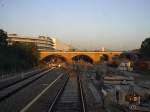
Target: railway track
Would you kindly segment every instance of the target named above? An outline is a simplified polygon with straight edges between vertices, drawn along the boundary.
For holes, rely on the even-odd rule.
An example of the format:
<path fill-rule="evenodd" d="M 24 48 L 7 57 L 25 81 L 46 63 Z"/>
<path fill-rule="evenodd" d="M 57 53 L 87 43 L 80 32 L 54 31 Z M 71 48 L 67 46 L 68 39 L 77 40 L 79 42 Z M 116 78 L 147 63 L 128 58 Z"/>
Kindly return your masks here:
<path fill-rule="evenodd" d="M 61 73 L 57 78 L 48 85 L 47 86 L 47 87 L 41 92 L 31 101 L 24 107 L 19 111 L 22 112 L 47 112 L 50 106 L 54 104 L 53 103 L 55 99 L 55 98 L 60 91 L 63 86 L 67 83 L 69 77 L 68 77 L 67 73 Z"/>
<path fill-rule="evenodd" d="M 20 82 L 29 78 L 35 75 L 44 71 L 48 69 L 49 68 L 41 68 L 43 69 L 38 69 L 33 71 L 22 74 L 21 73 L 18 75 L 5 79 L 0 80 L 0 91 L 1 91 L 6 88 Z"/>
<path fill-rule="evenodd" d="M 59 91 L 58 92 L 49 108 L 48 112 L 86 112 L 86 109 L 84 95 L 82 85 L 80 78 L 80 77 L 75 74 L 71 76 L 66 81 Z"/>
<path fill-rule="evenodd" d="M 38 71 L 37 71 L 31 74 L 27 74 L 24 78 L 19 79 L 10 81 L 10 83 L 6 84 L 3 85 L 5 86 L 1 86 L 0 91 L 0 102 L 4 100 L 15 93 L 28 85 L 33 82 L 40 78 L 53 69 L 43 69 Z"/>
<path fill-rule="evenodd" d="M 34 111 L 34 104 L 40 103 L 37 101 L 40 100 L 44 100 L 42 101 L 52 98 L 51 96 L 54 96 L 55 92 L 55 90 L 53 93 L 55 86 L 62 85 L 63 80 L 65 80 L 67 76 L 65 70 L 60 68 L 56 68 L 52 70 L 46 70 L 44 74 L 43 72 L 41 73 L 36 75 L 37 77 L 27 79 L 27 81 L 25 81 L 25 80 L 18 83 L 5 89 L 3 90 L 5 91 L 0 91 L 1 98 L 0 103 L 0 111 L 3 112 L 11 112 L 30 111 L 30 106 Z M 44 109 L 47 103 L 43 102 L 42 105 L 38 106 L 38 107 L 43 108 L 43 104 L 44 105 Z M 48 93 L 51 92 L 51 95 Z M 36 79 L 34 81 L 34 78 Z M 57 84 L 54 83 L 58 82 L 57 83 Z M 31 112 L 33 112 L 32 110 Z M 39 112 L 41 112 L 40 110 Z M 49 97 L 51 98 L 48 98 Z"/>
<path fill-rule="evenodd" d="M 59 70 L 59 71 L 53 80 L 49 81 L 47 80 L 44 85 L 43 81 L 41 86 L 41 80 L 46 80 L 46 76 L 50 78 L 50 75 L 45 75 L 51 70 L 47 70 L 35 75 L 32 76 L 34 77 L 27 78 L 22 81 L 20 81 L 3 89 L 0 92 L 0 110 L 2 111 L 9 112 L 13 109 L 13 112 L 56 112 L 61 110 L 62 112 L 66 111 L 71 112 L 85 112 L 85 104 L 82 86 L 80 78 L 75 74 L 70 76 L 71 73 L 69 73 L 64 70 Z M 33 95 L 30 89 L 35 87 L 36 83 L 40 84 L 38 88 L 40 89 L 37 89 L 33 90 Z M 21 99 L 26 101 L 21 102 L 18 104 L 18 108 L 16 102 L 21 101 Z M 55 72 L 54 73 L 58 70 L 55 70 L 51 73 Z M 28 94 L 22 94 L 25 93 L 28 92 Z M 32 97 L 30 96 L 28 95 L 32 95 Z"/>

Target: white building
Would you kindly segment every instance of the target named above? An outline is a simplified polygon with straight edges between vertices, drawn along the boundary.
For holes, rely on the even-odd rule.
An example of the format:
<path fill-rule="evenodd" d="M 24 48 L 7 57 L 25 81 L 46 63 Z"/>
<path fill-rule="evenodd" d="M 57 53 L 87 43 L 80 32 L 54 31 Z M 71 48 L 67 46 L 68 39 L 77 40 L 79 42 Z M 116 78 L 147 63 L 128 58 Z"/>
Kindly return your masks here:
<path fill-rule="evenodd" d="M 36 37 L 30 36 L 24 36 L 16 34 L 8 34 L 8 43 L 11 44 L 16 42 L 23 43 L 33 43 L 37 45 L 38 50 L 53 50 L 64 51 L 68 51 L 72 48 L 70 46 L 55 38 L 50 37 L 46 36 L 40 36 Z"/>
<path fill-rule="evenodd" d="M 16 34 L 8 34 L 8 43 L 11 44 L 16 43 L 14 42 L 25 43 L 33 43 L 37 46 L 38 50 L 54 50 L 55 48 L 55 41 L 53 41 L 54 39 L 50 37 L 46 36 L 40 36 L 36 37 L 28 36 L 23 36 Z"/>

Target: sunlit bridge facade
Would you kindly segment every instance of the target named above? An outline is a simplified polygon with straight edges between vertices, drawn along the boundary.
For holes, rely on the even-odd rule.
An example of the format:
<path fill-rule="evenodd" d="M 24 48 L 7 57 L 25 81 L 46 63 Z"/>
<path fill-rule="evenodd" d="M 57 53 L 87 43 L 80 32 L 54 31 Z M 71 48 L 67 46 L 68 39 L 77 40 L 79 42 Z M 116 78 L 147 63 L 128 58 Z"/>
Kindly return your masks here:
<path fill-rule="evenodd" d="M 100 52 L 96 51 L 98 52 L 90 51 L 74 51 L 70 52 L 70 51 L 65 52 L 59 51 L 53 52 L 45 51 L 41 51 L 40 54 L 40 59 L 41 61 L 45 61 L 46 63 L 50 62 L 59 61 L 57 60 L 61 61 L 60 60 L 64 62 L 71 63 L 79 63 L 77 62 L 83 63 L 81 62 L 85 63 L 83 62 L 90 63 L 96 63 L 102 61 L 102 60 L 106 61 L 110 61 L 116 56 L 118 56 L 123 52 L 119 51 L 112 51 L 106 52 L 98 51 Z"/>

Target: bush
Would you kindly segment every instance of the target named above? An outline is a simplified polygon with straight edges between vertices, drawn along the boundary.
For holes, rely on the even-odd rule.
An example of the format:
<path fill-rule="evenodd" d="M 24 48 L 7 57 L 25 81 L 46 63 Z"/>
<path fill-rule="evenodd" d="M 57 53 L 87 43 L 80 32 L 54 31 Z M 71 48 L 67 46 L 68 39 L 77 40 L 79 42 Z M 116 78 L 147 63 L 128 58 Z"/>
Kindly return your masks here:
<path fill-rule="evenodd" d="M 147 70 L 148 68 L 148 63 L 147 63 L 144 61 L 138 61 L 134 63 L 134 69 L 137 70 Z"/>

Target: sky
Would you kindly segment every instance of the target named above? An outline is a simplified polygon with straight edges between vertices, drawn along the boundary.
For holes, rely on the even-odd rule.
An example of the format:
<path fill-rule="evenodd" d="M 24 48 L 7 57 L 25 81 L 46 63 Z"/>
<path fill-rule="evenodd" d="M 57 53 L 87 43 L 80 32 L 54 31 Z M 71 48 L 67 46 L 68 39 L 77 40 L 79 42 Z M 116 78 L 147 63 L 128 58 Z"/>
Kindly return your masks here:
<path fill-rule="evenodd" d="M 145 38 L 150 37 L 150 0 L 0 0 L 0 29 L 2 29 L 9 33 L 16 33 L 24 35 L 35 36 L 44 35 L 57 38 L 62 41 L 68 44 L 72 45 L 76 48 L 82 49 L 97 50 L 103 47 L 113 50 L 128 50 L 140 48 L 141 43 Z"/>

